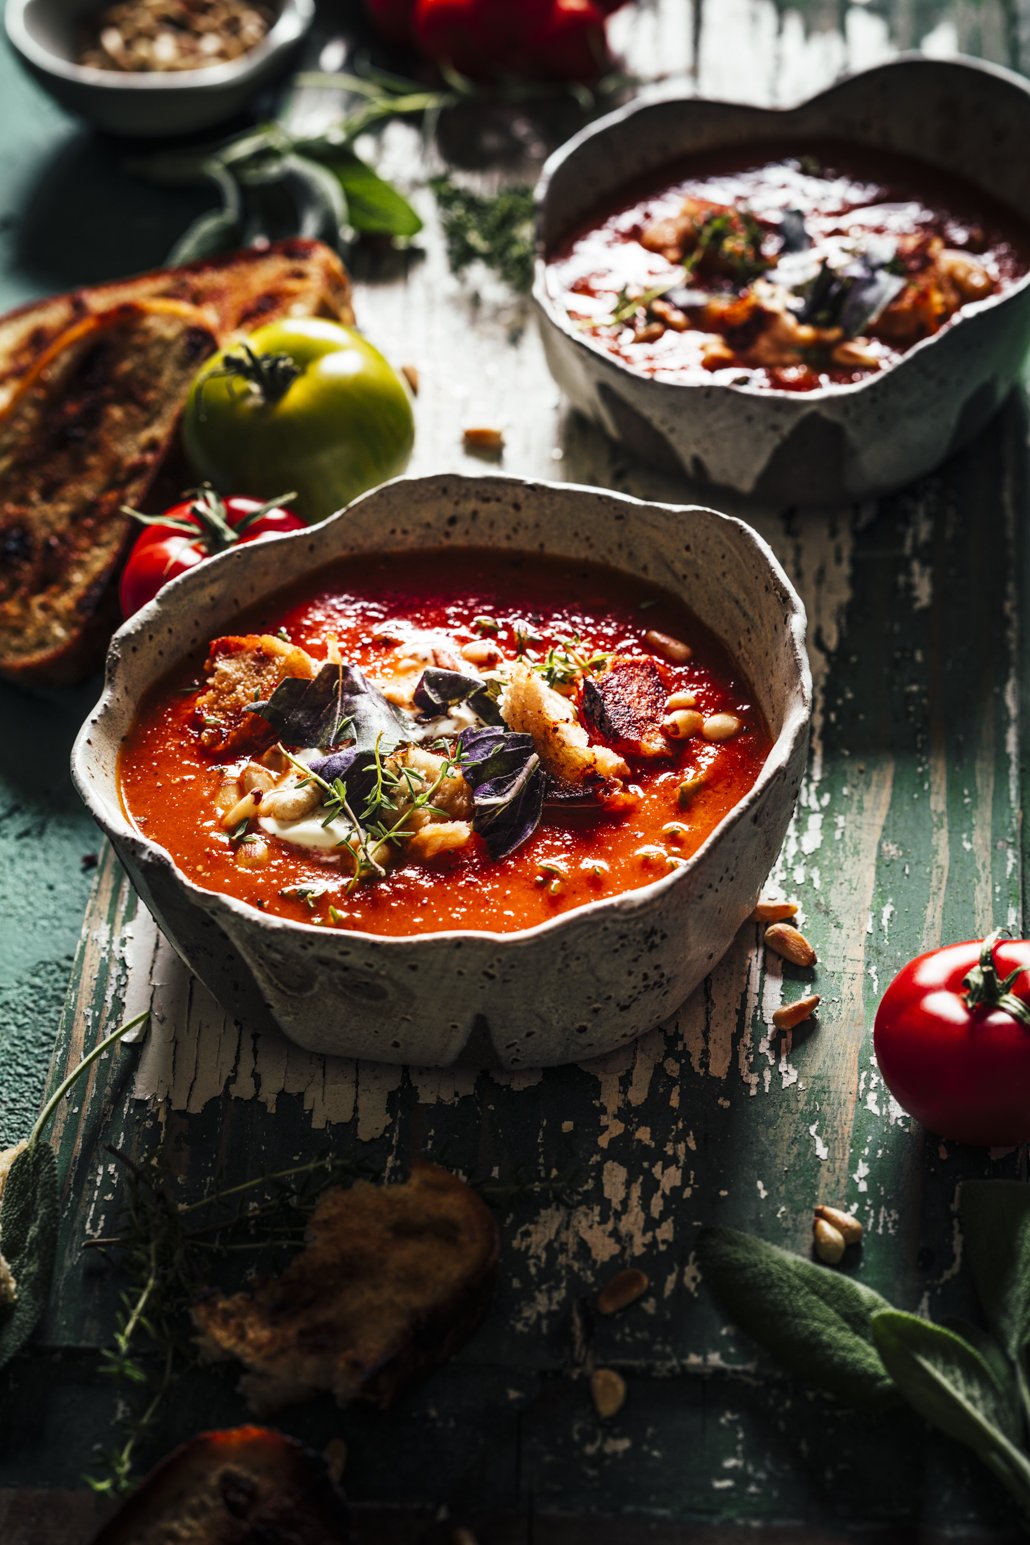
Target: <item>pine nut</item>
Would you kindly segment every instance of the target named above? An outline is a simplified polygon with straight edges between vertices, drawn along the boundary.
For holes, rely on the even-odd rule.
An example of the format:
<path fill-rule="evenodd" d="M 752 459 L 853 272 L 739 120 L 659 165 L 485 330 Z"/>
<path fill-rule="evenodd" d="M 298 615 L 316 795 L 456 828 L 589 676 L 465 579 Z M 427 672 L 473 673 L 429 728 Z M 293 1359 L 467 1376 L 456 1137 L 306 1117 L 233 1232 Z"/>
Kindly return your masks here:
<path fill-rule="evenodd" d="M 504 432 L 497 428 L 485 426 L 471 426 L 463 429 L 463 440 L 466 448 L 499 455 L 504 449 Z"/>
<path fill-rule="evenodd" d="M 696 697 L 694 693 L 687 691 L 677 691 L 669 696 L 666 702 L 665 709 L 667 714 L 678 709 L 692 709 L 696 707 Z"/>
<path fill-rule="evenodd" d="M 764 941 L 766 947 L 798 967 L 810 968 L 817 963 L 817 954 L 813 947 L 800 931 L 788 922 L 775 923 L 766 930 Z"/>
<path fill-rule="evenodd" d="M 813 1244 L 815 1253 L 820 1260 L 829 1265 L 837 1265 L 844 1255 L 845 1247 L 844 1237 L 836 1227 L 817 1216 L 813 1226 Z"/>
<path fill-rule="evenodd" d="M 650 1286 L 650 1280 L 644 1272 L 635 1268 L 627 1268 L 615 1273 L 604 1285 L 597 1297 L 597 1308 L 601 1314 L 612 1315 L 631 1305 L 647 1292 Z"/>
<path fill-rule="evenodd" d="M 683 641 L 656 630 L 648 630 L 644 635 L 644 643 L 655 653 L 672 663 L 683 664 L 692 657 L 692 648 Z"/>
<path fill-rule="evenodd" d="M 862 1239 L 863 1226 L 856 1217 L 837 1208 L 826 1205 L 820 1205 L 815 1208 L 815 1217 L 824 1221 L 838 1231 L 846 1245 L 856 1244 Z"/>
<path fill-rule="evenodd" d="M 400 365 L 400 373 L 407 383 L 413 395 L 418 396 L 420 385 L 420 374 L 418 368 L 414 365 L 409 363 Z"/>
<path fill-rule="evenodd" d="M 460 652 L 463 658 L 471 663 L 482 666 L 491 666 L 496 664 L 502 659 L 502 653 L 496 644 L 486 639 L 469 641 L 462 646 Z"/>
<path fill-rule="evenodd" d="M 680 740 L 690 738 L 702 729 L 703 721 L 702 715 L 695 710 L 684 708 L 673 711 L 662 721 L 661 728 L 663 734 L 669 739 Z"/>
<path fill-rule="evenodd" d="M 240 789 L 238 780 L 234 777 L 224 779 L 220 784 L 214 800 L 216 810 L 223 815 L 234 808 L 240 798 Z"/>
<path fill-rule="evenodd" d="M 741 730 L 741 721 L 736 715 L 728 713 L 717 713 L 704 719 L 702 727 L 703 737 L 711 742 L 723 742 L 735 736 Z"/>
<path fill-rule="evenodd" d="M 793 919 L 797 915 L 798 907 L 796 903 L 785 901 L 766 900 L 760 899 L 751 915 L 751 921 L 769 923 Z"/>
<path fill-rule="evenodd" d="M 772 1017 L 774 1026 L 781 1030 L 790 1030 L 811 1017 L 821 1001 L 819 995 L 812 994 L 774 1010 Z"/>
<path fill-rule="evenodd" d="M 252 792 L 258 790 L 267 792 L 274 787 L 276 781 L 272 773 L 266 768 L 256 762 L 249 762 L 244 768 L 240 776 L 240 785 L 245 792 Z"/>
<path fill-rule="evenodd" d="M 252 791 L 245 794 L 222 818 L 223 829 L 231 831 L 237 827 L 241 822 L 252 819 L 257 815 L 260 795 Z"/>
<path fill-rule="evenodd" d="M 591 1394 L 596 1412 L 601 1419 L 607 1419 L 617 1414 L 624 1404 L 626 1396 L 626 1385 L 621 1375 L 609 1368 L 597 1368 L 591 1376 L 590 1383 Z"/>

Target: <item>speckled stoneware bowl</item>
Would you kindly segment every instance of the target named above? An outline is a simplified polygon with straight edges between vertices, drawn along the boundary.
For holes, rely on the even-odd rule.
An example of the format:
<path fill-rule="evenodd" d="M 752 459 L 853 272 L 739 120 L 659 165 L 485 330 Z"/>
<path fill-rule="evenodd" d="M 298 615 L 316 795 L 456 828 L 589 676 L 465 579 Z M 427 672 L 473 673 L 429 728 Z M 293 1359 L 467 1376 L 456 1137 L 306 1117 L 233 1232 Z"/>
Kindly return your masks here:
<path fill-rule="evenodd" d="M 754 903 L 788 828 L 805 763 L 811 690 L 803 606 L 766 543 L 746 525 L 704 508 L 649 504 L 597 490 L 495 477 L 444 476 L 385 484 L 317 528 L 229 551 L 179 578 L 117 632 L 110 648 L 104 694 L 77 737 L 71 764 L 76 785 L 171 943 L 227 1010 L 255 1029 L 275 1023 L 292 1039 L 315 1051 L 412 1064 L 446 1065 L 458 1058 L 508 1066 L 546 1065 L 598 1055 L 652 1028 L 680 1004 L 723 954 Z M 603 561 L 674 591 L 727 645 L 751 681 L 775 742 L 756 783 L 689 862 L 646 887 L 583 907 L 518 933 L 445 932 L 402 939 L 324 928 L 266 915 L 239 901 L 200 889 L 178 871 L 167 853 L 132 827 L 119 803 L 117 753 L 144 693 L 178 661 L 233 624 L 240 609 L 348 554 L 449 546 L 513 549 Z"/>
<path fill-rule="evenodd" d="M 672 167 L 679 156 L 734 146 L 801 145 L 831 138 L 909 155 L 961 177 L 1009 207 L 1024 222 L 1030 212 L 1030 85 L 1019 76 L 972 60 L 942 61 L 903 55 L 900 59 L 852 77 L 797 107 L 784 111 L 695 99 L 646 99 L 605 117 L 569 141 L 547 162 L 538 189 L 538 257 L 534 291 L 550 369 L 573 403 L 641 459 L 764 499 L 820 503 L 884 493 L 930 470 L 967 441 L 991 416 L 1017 379 L 1030 339 L 1030 276 L 1002 295 L 967 307 L 955 322 L 909 351 L 897 365 L 856 385 L 797 393 L 746 386 L 651 381 L 591 343 L 548 290 L 546 256 L 634 184 Z"/>

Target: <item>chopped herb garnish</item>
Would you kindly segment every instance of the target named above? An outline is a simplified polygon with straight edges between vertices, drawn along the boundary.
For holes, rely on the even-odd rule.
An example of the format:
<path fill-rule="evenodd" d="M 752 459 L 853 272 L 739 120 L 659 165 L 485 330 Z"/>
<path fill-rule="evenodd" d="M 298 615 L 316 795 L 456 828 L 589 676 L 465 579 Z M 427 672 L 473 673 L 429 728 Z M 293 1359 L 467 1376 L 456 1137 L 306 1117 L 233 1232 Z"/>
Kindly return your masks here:
<path fill-rule="evenodd" d="M 574 684 L 581 676 L 604 673 L 609 667 L 613 656 L 608 652 L 598 651 L 587 653 L 581 647 L 582 641 L 577 634 L 570 638 L 561 640 L 558 644 L 549 649 L 544 661 L 534 667 L 550 686 L 556 687 Z"/>

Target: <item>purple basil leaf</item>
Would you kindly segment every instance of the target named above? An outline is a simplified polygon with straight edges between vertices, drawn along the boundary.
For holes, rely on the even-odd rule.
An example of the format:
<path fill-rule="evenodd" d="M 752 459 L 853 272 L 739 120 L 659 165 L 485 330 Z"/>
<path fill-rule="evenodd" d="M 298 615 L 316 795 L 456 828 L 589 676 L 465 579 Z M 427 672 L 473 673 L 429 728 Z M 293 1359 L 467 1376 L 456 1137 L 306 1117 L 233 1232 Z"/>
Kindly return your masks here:
<path fill-rule="evenodd" d="M 874 323 L 905 286 L 906 280 L 900 276 L 881 269 L 873 273 L 855 276 L 844 297 L 840 309 L 840 323 L 847 337 L 859 336 L 870 324 Z"/>
<path fill-rule="evenodd" d="M 256 712 L 269 723 L 285 746 L 314 746 L 327 750 L 347 741 L 358 751 L 373 751 L 378 743 L 384 753 L 393 750 L 402 740 L 411 738 L 410 724 L 355 665 L 325 663 L 313 680 L 287 678 L 280 683 L 267 701 L 248 705 L 249 711 Z"/>
<path fill-rule="evenodd" d="M 311 772 L 330 784 L 337 779 L 346 779 L 358 755 L 356 746 L 333 752 L 327 756 L 314 760 L 309 764 Z"/>
<path fill-rule="evenodd" d="M 498 704 L 484 681 L 477 676 L 432 667 L 426 669 L 413 694 L 415 704 L 435 717 L 445 715 L 450 707 L 466 701 L 480 719 L 489 724 L 502 723 Z"/>
<path fill-rule="evenodd" d="M 780 249 L 781 253 L 792 253 L 806 250 L 812 246 L 811 238 L 807 230 L 802 213 L 797 209 L 788 209 L 783 211 L 779 223 L 779 232 L 782 244 Z"/>
<path fill-rule="evenodd" d="M 543 804 L 546 779 L 531 737 L 499 727 L 465 730 L 459 738 L 462 774 L 473 791 L 473 828 L 483 836 L 492 859 L 501 859 L 528 840 L 539 823 Z"/>

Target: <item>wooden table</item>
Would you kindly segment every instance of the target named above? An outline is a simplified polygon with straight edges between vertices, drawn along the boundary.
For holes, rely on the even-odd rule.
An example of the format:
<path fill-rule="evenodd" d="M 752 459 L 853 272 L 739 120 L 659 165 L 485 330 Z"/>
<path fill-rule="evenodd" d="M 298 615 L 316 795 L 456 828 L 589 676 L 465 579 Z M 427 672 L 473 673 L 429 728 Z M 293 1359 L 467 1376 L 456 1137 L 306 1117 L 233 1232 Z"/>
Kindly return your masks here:
<path fill-rule="evenodd" d="M 940 1314 L 967 1308 L 955 1216 L 956 1185 L 969 1174 L 1022 1175 L 1022 1153 L 980 1155 L 932 1140 L 893 1107 L 873 1064 L 870 1029 L 878 996 L 898 966 L 919 949 L 1021 921 L 1025 645 L 1018 610 L 1026 579 L 1026 412 L 1015 399 L 969 450 L 916 487 L 872 505 L 816 511 L 732 508 L 769 538 L 807 603 L 816 699 L 811 767 L 775 878 L 802 904 L 805 929 L 819 947 L 820 1028 L 781 1039 L 769 1032 L 784 976 L 748 926 L 705 985 L 667 1026 L 589 1066 L 514 1075 L 365 1066 L 314 1057 L 227 1020 L 170 953 L 71 792 L 66 769 L 70 740 L 98 686 L 35 697 L 0 688 L 0 1144 L 24 1134 L 43 1089 L 122 1016 L 151 1004 L 154 1024 L 144 1047 L 112 1056 L 59 1120 L 66 1212 L 53 1307 L 34 1346 L 0 1379 L 0 1537 L 6 1545 L 84 1539 L 102 1510 L 82 1481 L 112 1437 L 117 1391 L 98 1369 L 119 1283 L 80 1244 L 115 1222 L 123 1180 L 103 1144 L 146 1157 L 160 1148 L 188 1196 L 214 1171 L 242 1178 L 328 1150 L 390 1176 L 422 1153 L 495 1185 L 504 1239 L 501 1283 L 489 1322 L 459 1356 L 386 1415 L 316 1403 L 285 1414 L 282 1425 L 319 1446 L 341 1434 L 361 1542 L 448 1540 L 456 1523 L 474 1527 L 482 1545 L 750 1539 L 753 1524 L 779 1539 L 839 1540 L 853 1527 L 902 1542 L 957 1531 L 1003 1540 L 1012 1523 L 997 1495 L 952 1447 L 913 1423 L 873 1424 L 786 1381 L 718 1320 L 695 1265 L 696 1230 L 714 1219 L 804 1250 L 815 1201 L 855 1206 L 867 1228 L 858 1273 L 900 1305 Z M 525 304 L 449 275 L 429 196 L 417 194 L 429 226 L 416 254 L 357 268 L 359 321 L 386 352 L 421 369 L 415 471 L 483 468 L 461 450 L 460 427 L 470 420 L 507 422 L 506 469 L 682 501 L 696 492 L 635 466 L 559 403 Z M 691 90 L 751 101 L 788 101 L 904 47 L 968 50 L 1016 66 L 1029 59 L 1030 7 L 998 1 L 779 4 L 769 0 L 651 0 L 619 15 L 616 34 L 638 72 L 679 74 Z M 67 121 L 4 56 L 0 60 L 0 303 L 157 264 L 197 205 L 189 194 L 157 196 L 120 170 L 120 150 Z M 164 1403 L 150 1458 L 199 1428 L 244 1419 L 232 1375 L 188 1371 Z M 594 1321 L 579 1308 L 620 1262 L 643 1265 L 654 1284 L 649 1299 L 616 1320 Z M 623 1413 L 601 1426 L 592 1414 L 577 1326 L 630 1386 Z M 415 131 L 396 126 L 380 142 L 383 169 L 417 185 L 426 167 Z M 504 170 L 523 174 L 543 145 L 532 129 Z M 324 95 L 293 104 L 306 121 L 327 111 Z"/>

